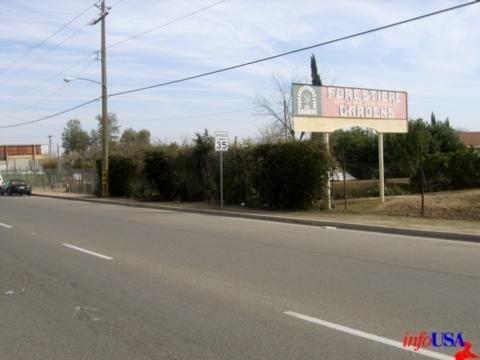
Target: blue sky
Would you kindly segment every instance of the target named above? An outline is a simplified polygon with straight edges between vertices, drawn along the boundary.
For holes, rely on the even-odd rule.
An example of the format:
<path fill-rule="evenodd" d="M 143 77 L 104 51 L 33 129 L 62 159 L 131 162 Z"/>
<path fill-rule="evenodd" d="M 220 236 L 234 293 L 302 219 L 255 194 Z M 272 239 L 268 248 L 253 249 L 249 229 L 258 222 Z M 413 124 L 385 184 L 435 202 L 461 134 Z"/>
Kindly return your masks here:
<path fill-rule="evenodd" d="M 428 118 L 433 110 L 442 119 L 448 116 L 455 127 L 467 130 L 480 130 L 479 117 L 477 112 L 480 90 L 480 8 L 479 4 L 449 13 L 366 36 L 205 78 L 109 99 L 109 111 L 116 112 L 122 128 L 149 129 L 153 139 L 181 141 L 192 137 L 193 133 L 203 129 L 228 131 L 232 137 L 255 137 L 271 119 L 259 115 L 255 109 L 255 94 L 272 95 L 272 76 L 277 76 L 287 82 L 309 80 L 309 56 L 314 52 L 325 84 L 405 90 L 409 93 L 409 115 L 413 118 L 421 117 Z M 281 0 L 273 1 L 227 0 L 212 8 L 139 38 L 108 49 L 108 86 L 111 93 L 176 79 L 268 56 L 465 2 L 440 0 L 408 1 L 362 0 L 317 1 L 301 0 L 297 1 Z M 61 80 L 66 76 L 79 76 L 100 80 L 100 65 L 93 54 L 99 47 L 99 26 L 86 25 L 98 14 L 94 7 L 40 47 L 25 55 L 32 46 L 43 40 L 75 16 L 94 4 L 89 0 L 40 1 L 4 0 L 0 2 L 0 125 L 32 120 L 100 96 L 100 87 L 92 83 L 77 81 L 66 84 Z M 107 18 L 107 46 L 165 23 L 219 0 L 141 0 L 111 0 L 112 8 Z M 86 131 L 96 126 L 95 117 L 101 110 L 98 102 L 68 114 L 33 125 L 0 130 L 0 144 L 47 143 L 47 135 L 53 135 L 53 143 L 61 143 L 61 132 L 66 121 L 72 118 L 80 119 Z"/>

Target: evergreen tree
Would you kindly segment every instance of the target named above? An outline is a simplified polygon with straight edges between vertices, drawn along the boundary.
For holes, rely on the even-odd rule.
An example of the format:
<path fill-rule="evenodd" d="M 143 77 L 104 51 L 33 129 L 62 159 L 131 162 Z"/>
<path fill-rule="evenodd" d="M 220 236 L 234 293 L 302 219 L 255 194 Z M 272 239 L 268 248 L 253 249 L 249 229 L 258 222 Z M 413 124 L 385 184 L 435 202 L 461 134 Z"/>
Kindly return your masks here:
<path fill-rule="evenodd" d="M 321 86 L 322 84 L 321 78 L 318 72 L 315 55 L 313 54 L 312 54 L 310 59 L 311 75 L 311 81 L 312 85 L 317 86 Z"/>
<path fill-rule="evenodd" d="M 62 146 L 67 154 L 73 152 L 84 152 L 87 148 L 89 144 L 89 136 L 87 132 L 82 129 L 81 122 L 76 119 L 70 119 L 67 123 L 62 133 Z"/>

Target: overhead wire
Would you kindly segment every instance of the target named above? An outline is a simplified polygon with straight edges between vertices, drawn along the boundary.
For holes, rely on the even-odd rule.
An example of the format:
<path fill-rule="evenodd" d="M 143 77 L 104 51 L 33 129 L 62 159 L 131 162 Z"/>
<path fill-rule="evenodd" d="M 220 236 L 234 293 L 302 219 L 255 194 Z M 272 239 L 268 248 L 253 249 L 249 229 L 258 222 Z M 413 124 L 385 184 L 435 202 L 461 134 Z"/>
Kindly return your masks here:
<path fill-rule="evenodd" d="M 147 34 L 155 31 L 194 15 L 215 6 L 216 6 L 228 0 L 222 0 L 217 2 L 196 10 L 185 15 L 168 22 L 156 27 L 130 37 L 119 41 L 108 46 L 107 48 L 110 48 L 140 37 Z M 60 72 L 55 74 L 43 81 L 15 95 L 1 101 L 0 102 L 1 103 L 7 100 L 10 100 L 24 95 L 32 91 L 37 89 L 61 75 L 83 61 L 87 58 L 96 52 L 92 52 L 80 59 L 72 65 L 66 68 Z M 73 34 L 57 45 L 56 48 L 57 48 L 62 44 L 75 35 Z M 125 0 L 120 0 L 110 6 L 112 8 Z M 78 30 L 79 31 L 83 30 L 88 24 Z M 39 58 L 35 59 L 39 61 Z M 30 66 L 34 64 L 30 64 Z"/>
<path fill-rule="evenodd" d="M 27 121 L 20 123 L 16 124 L 4 125 L 0 126 L 1 129 L 11 128 L 32 124 L 62 115 L 83 107 L 95 102 L 101 99 L 101 96 L 98 97 L 90 100 L 74 106 L 68 108 L 53 114 L 48 115 L 34 120 Z"/>
<path fill-rule="evenodd" d="M 35 103 L 22 108 L 21 109 L 14 112 L 8 112 L 8 114 L 17 114 L 22 111 L 31 109 L 37 107 L 42 104 L 44 103 L 59 93 L 68 86 L 67 82 L 60 87 L 56 90 Z M 82 70 L 75 74 L 75 78 L 83 74 L 93 63 L 94 62 L 89 62 Z M 1 113 L 7 113 L 3 111 L 2 111 Z"/>
<path fill-rule="evenodd" d="M 205 118 L 217 116 L 230 114 L 244 112 L 249 111 L 255 109 L 252 107 L 248 107 L 250 108 L 246 108 L 221 112 L 203 114 L 190 116 L 186 116 L 170 117 L 154 119 L 144 119 L 134 120 L 137 122 L 148 122 L 165 121 L 182 120 L 200 118 Z"/>
<path fill-rule="evenodd" d="M 14 64 L 18 62 L 21 59 L 29 55 L 31 52 L 40 47 L 67 27 L 79 18 L 85 14 L 92 8 L 96 5 L 94 3 L 87 8 L 79 13 L 59 28 L 44 39 L 32 46 L 24 53 L 14 58 L 11 62 L 6 65 L 0 74 L 2 74 Z M 4 82 L 0 83 L 3 84 Z"/>
<path fill-rule="evenodd" d="M 111 44 L 106 48 L 111 48 L 132 40 L 136 39 L 140 37 L 153 32 L 170 25 L 197 14 L 200 13 L 227 1 L 228 0 L 221 0 L 201 8 L 182 16 L 177 18 L 158 26 L 140 33 L 121 40 Z"/>
<path fill-rule="evenodd" d="M 212 75 L 228 71 L 274 59 L 315 48 L 324 46 L 369 34 L 390 28 L 444 13 L 475 4 L 479 4 L 480 0 L 477 0 L 458 5 L 418 16 L 371 29 L 340 37 L 330 40 L 285 52 L 255 60 L 203 73 L 179 79 L 134 89 L 122 91 L 110 94 L 109 97 L 112 97 L 151 89 L 187 81 Z"/>
<path fill-rule="evenodd" d="M 68 36 L 58 43 L 53 47 L 49 49 L 45 52 L 41 54 L 27 65 L 20 69 L 11 76 L 0 82 L 0 85 L 2 85 L 13 79 L 23 73 L 27 70 L 29 69 L 40 60 L 44 58 L 44 57 L 57 49 L 62 45 L 72 38 L 77 34 L 90 25 L 88 23 L 83 26 L 82 27 L 77 29 Z"/>
<path fill-rule="evenodd" d="M 1 101 L 0 102 L 1 103 L 6 102 L 4 101 L 14 99 L 16 98 L 24 95 L 43 86 L 44 85 L 55 79 L 57 79 L 62 75 L 66 73 L 67 71 L 72 69 L 86 60 L 91 57 L 96 53 L 94 52 L 90 52 L 85 56 L 79 59 L 74 63 L 65 68 L 59 72 L 55 74 L 27 89 L 17 94 L 5 99 Z M 91 59 L 90 62 L 94 62 L 94 59 Z"/>
<path fill-rule="evenodd" d="M 425 14 L 403 20 L 363 31 L 329 40 L 319 43 L 281 53 L 271 56 L 231 66 L 216 70 L 157 84 L 139 88 L 112 93 L 108 97 L 113 97 L 142 91 L 200 78 L 220 73 L 259 63 L 307 50 L 332 44 L 383 30 L 416 21 L 476 4 L 480 4 L 480 0 L 476 0 L 450 7 Z M 48 116 L 26 122 L 0 126 L 0 128 L 9 128 L 21 126 L 42 121 L 77 109 L 99 100 L 102 97 L 98 97 L 89 101 Z"/>

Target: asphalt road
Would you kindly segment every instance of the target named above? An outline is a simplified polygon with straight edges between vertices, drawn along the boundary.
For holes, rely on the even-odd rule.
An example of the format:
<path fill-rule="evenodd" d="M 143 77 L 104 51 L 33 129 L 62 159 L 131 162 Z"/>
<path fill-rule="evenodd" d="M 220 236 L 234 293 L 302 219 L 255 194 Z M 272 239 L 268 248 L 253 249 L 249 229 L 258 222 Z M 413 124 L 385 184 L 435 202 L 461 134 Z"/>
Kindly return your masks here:
<path fill-rule="evenodd" d="M 406 351 L 401 345 L 405 333 L 416 334 L 422 331 L 460 331 L 473 345 L 472 351 L 480 353 L 480 244 L 295 225 L 41 198 L 0 197 L 0 360 L 49 359 L 336 359 L 410 359 L 449 358 L 460 349 L 430 348 L 423 354 Z"/>

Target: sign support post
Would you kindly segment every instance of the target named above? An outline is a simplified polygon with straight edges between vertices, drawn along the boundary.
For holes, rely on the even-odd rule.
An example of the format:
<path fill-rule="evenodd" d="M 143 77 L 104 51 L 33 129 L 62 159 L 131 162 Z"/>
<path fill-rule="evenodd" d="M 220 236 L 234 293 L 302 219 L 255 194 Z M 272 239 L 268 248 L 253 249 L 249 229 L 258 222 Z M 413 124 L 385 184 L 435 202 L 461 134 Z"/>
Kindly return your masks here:
<path fill-rule="evenodd" d="M 220 131 L 216 132 L 215 133 L 215 151 L 220 152 L 220 206 L 222 210 L 224 206 L 223 189 L 223 152 L 228 151 L 228 132 Z"/>
<path fill-rule="evenodd" d="M 327 171 L 326 188 L 327 205 L 327 209 L 330 210 L 331 208 L 331 183 L 330 179 L 332 174 L 330 174 L 330 171 Z M 324 141 L 327 153 L 330 153 L 329 144 L 329 133 L 324 133 Z"/>
<path fill-rule="evenodd" d="M 222 210 L 224 206 L 223 193 L 223 151 L 220 151 L 220 206 Z"/>
<path fill-rule="evenodd" d="M 383 146 L 383 133 L 378 132 L 378 146 L 379 168 L 379 188 L 380 198 L 382 203 L 385 202 L 385 198 L 384 177 L 384 167 Z"/>

